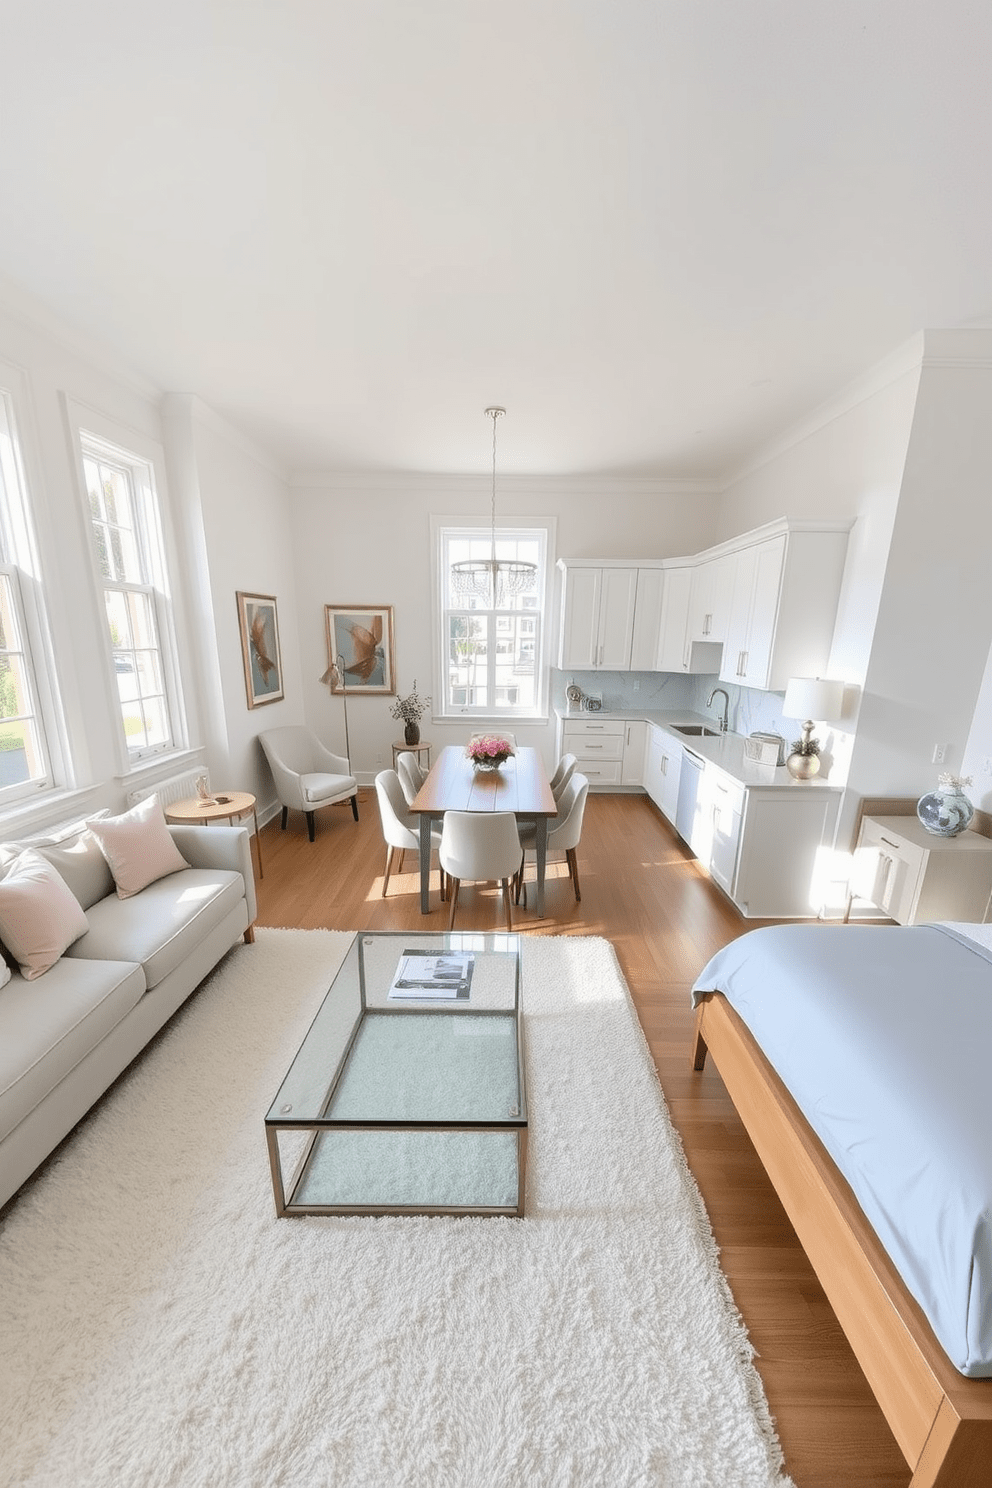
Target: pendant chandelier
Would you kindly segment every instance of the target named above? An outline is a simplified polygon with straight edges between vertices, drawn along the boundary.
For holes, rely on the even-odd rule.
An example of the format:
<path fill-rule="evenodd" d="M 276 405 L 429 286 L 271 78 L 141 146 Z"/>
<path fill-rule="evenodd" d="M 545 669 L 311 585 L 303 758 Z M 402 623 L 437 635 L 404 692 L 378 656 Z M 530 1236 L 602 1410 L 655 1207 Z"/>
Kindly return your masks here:
<path fill-rule="evenodd" d="M 496 560 L 496 432 L 498 419 L 506 413 L 503 407 L 494 406 L 486 409 L 485 414 L 493 419 L 491 521 L 490 557 L 486 559 L 469 559 L 451 565 L 450 576 L 453 593 L 462 600 L 481 599 L 487 607 L 496 609 L 506 607 L 513 597 L 536 587 L 537 569 L 535 564 L 517 560 Z"/>

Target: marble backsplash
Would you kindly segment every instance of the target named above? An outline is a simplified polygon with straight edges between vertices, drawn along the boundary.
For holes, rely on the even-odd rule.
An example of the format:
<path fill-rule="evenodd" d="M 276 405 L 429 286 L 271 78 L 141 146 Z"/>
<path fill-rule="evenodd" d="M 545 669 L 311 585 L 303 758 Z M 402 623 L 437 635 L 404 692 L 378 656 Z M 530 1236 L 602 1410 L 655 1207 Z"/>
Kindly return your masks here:
<path fill-rule="evenodd" d="M 724 699 L 720 696 L 707 708 L 707 700 L 715 687 L 723 687 L 729 696 L 728 724 L 731 731 L 743 735 L 757 732 L 782 734 L 789 746 L 800 734 L 802 720 L 786 719 L 781 711 L 785 695 L 721 682 L 718 675 L 689 675 L 649 672 L 562 671 L 553 668 L 551 674 L 551 701 L 554 708 L 564 710 L 566 706 L 565 687 L 573 681 L 586 693 L 602 694 L 604 712 L 645 712 L 685 710 L 719 719 Z M 823 773 L 827 774 L 832 764 L 840 764 L 847 754 L 847 736 L 830 726 L 818 722 L 816 736 L 821 740 Z"/>

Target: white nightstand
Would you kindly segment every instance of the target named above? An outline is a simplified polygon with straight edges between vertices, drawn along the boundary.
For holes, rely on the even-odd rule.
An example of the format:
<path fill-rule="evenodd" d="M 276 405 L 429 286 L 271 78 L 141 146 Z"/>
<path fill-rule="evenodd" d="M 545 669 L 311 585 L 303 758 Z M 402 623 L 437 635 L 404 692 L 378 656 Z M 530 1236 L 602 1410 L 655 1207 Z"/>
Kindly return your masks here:
<path fill-rule="evenodd" d="M 902 925 L 938 920 L 985 922 L 992 894 L 992 839 L 969 830 L 948 838 L 931 835 L 914 816 L 864 816 L 855 850 L 846 920 L 850 915 L 851 899 L 865 899 Z"/>

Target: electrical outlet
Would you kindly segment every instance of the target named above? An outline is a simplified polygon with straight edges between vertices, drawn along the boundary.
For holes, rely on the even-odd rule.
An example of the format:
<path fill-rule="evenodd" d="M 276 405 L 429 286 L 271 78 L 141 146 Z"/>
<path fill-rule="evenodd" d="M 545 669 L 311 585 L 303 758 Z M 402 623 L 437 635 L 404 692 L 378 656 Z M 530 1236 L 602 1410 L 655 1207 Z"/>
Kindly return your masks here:
<path fill-rule="evenodd" d="M 933 748 L 932 759 L 932 764 L 941 764 L 945 763 L 947 751 L 949 746 L 945 743 L 936 743 Z"/>
<path fill-rule="evenodd" d="M 992 756 L 988 757 L 984 757 L 982 764 L 982 773 L 988 775 L 992 775 Z"/>
<path fill-rule="evenodd" d="M 640 689 L 640 683 L 638 679 L 633 680 L 632 688 L 633 692 L 637 693 Z"/>
<path fill-rule="evenodd" d="M 384 759 L 383 755 L 379 752 L 376 756 L 376 764 L 381 767 L 383 765 Z"/>

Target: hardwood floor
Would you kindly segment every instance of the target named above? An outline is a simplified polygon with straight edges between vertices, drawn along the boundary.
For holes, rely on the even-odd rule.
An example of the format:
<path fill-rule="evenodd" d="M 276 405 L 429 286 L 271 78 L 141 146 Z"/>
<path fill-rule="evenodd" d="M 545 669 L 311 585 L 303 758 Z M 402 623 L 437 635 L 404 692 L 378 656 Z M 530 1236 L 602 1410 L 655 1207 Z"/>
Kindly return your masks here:
<path fill-rule="evenodd" d="M 714 950 L 752 928 L 699 869 L 674 832 L 644 795 L 591 795 L 577 858 L 582 900 L 576 905 L 563 861 L 549 867 L 544 919 L 520 906 L 515 927 L 525 934 L 601 935 L 612 941 L 630 987 L 676 1128 L 707 1207 L 726 1275 L 751 1337 L 789 1470 L 798 1488 L 907 1488 L 909 1472 L 714 1068 L 692 1073 L 689 986 Z M 362 790 L 357 825 L 347 804 L 318 811 L 316 842 L 308 843 L 304 816 L 292 813 L 285 833 L 276 819 L 261 831 L 265 876 L 258 882 L 259 924 L 305 928 L 444 930 L 448 909 L 438 904 L 436 870 L 432 874 L 432 912 L 421 916 L 415 854 L 407 854 L 403 873 L 393 873 L 386 901 L 380 896 L 385 855 L 374 792 Z M 462 885 L 456 929 L 500 929 L 501 911 L 494 889 Z"/>

